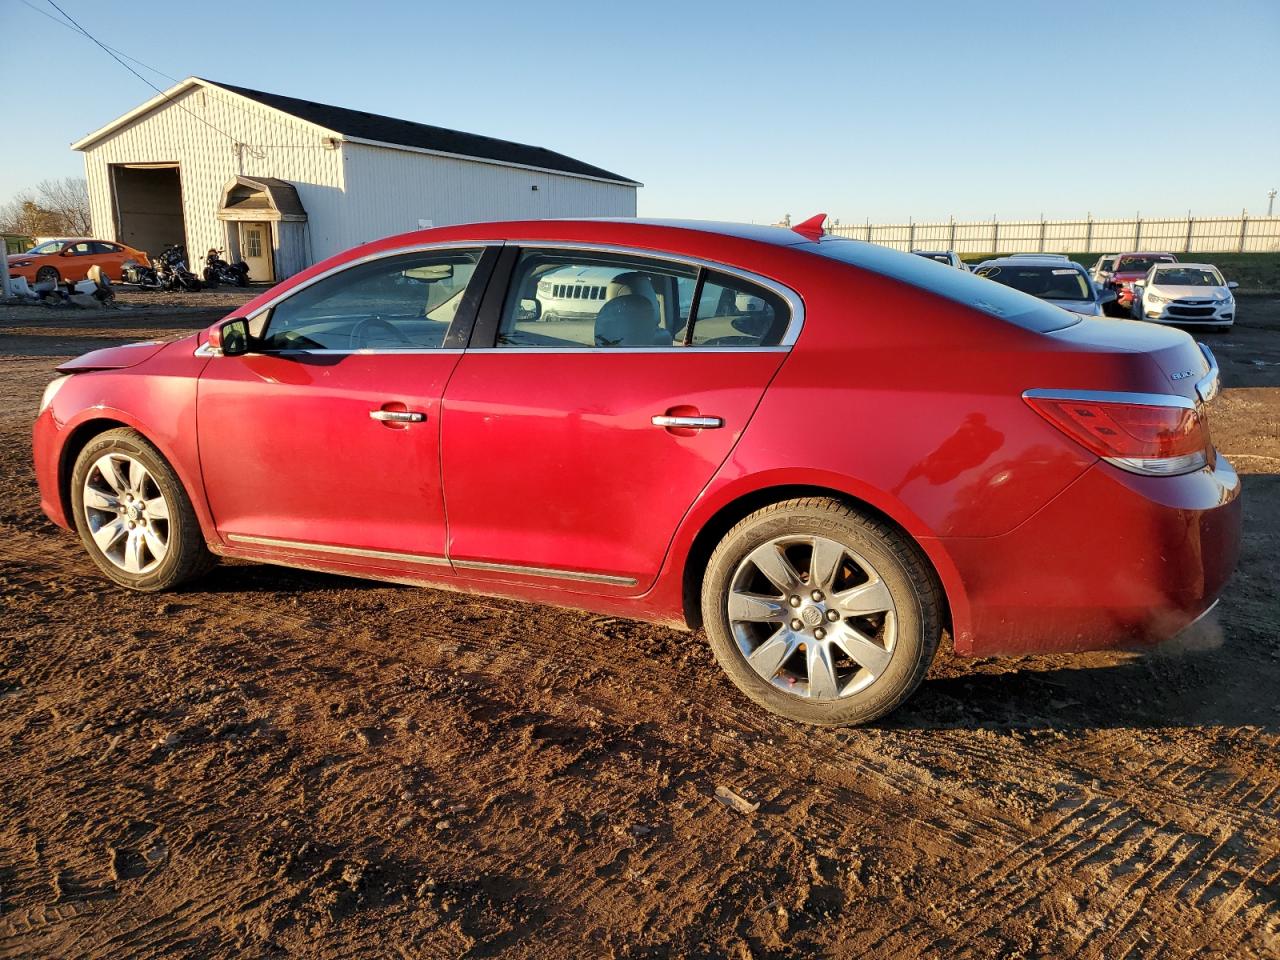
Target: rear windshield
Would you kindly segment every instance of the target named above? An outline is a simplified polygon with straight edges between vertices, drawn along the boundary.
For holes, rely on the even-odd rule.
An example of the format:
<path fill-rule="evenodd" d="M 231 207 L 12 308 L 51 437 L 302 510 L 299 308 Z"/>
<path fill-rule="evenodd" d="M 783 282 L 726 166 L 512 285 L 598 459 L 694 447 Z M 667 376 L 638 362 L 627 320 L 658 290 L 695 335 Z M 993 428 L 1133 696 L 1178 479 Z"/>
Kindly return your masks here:
<path fill-rule="evenodd" d="M 1092 300 L 1094 295 L 1082 272 L 1069 267 L 1006 265 L 995 265 L 978 268 L 977 274 L 1002 284 L 1043 299 L 1081 301 Z"/>
<path fill-rule="evenodd" d="M 1139 257 L 1124 257 L 1120 258 L 1115 268 L 1115 272 L 1148 272 L 1153 265 L 1158 263 L 1173 262 L 1173 257 L 1167 256 Z"/>
<path fill-rule="evenodd" d="M 827 237 L 821 241 L 796 245 L 790 249 L 803 250 L 895 279 L 1029 330 L 1045 332 L 1061 329 L 1080 322 L 1080 318 L 1015 289 L 990 282 L 968 271 L 955 270 L 943 271 L 927 265 L 923 258 L 857 240 Z"/>
<path fill-rule="evenodd" d="M 915 255 L 949 265 L 951 261 L 947 254 L 943 253 L 933 253 L 929 252 L 915 251 Z"/>
<path fill-rule="evenodd" d="M 1175 267 L 1157 269 L 1152 283 L 1159 285 L 1180 286 L 1193 286 L 1216 287 L 1225 285 L 1221 275 L 1215 270 L 1199 268 Z"/>

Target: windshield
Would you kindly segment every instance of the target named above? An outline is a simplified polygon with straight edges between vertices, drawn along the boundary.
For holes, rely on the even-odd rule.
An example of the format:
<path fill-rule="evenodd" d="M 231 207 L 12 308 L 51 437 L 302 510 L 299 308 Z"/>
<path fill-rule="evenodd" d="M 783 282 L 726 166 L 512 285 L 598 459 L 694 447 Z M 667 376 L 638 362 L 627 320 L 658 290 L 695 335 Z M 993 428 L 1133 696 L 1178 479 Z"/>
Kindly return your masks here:
<path fill-rule="evenodd" d="M 918 251 L 913 251 L 915 255 L 938 262 L 950 265 L 950 259 L 946 253 L 938 253 Z"/>
<path fill-rule="evenodd" d="M 1165 255 L 1166 256 L 1132 257 L 1120 257 L 1114 272 L 1146 273 L 1154 264 L 1173 262 L 1173 257 Z"/>
<path fill-rule="evenodd" d="M 825 237 L 822 241 L 796 245 L 792 249 L 803 250 L 857 267 L 910 285 L 1032 331 L 1047 332 L 1068 327 L 1080 322 L 1079 318 L 1012 289 L 988 282 L 966 270 L 940 270 L 927 266 L 923 258 L 852 239 Z"/>
<path fill-rule="evenodd" d="M 1042 299 L 1082 301 L 1093 299 L 1093 293 L 1083 273 L 1073 268 L 1060 268 L 1047 266 L 997 265 L 982 268 L 977 271 L 979 275 Z"/>
<path fill-rule="evenodd" d="M 30 254 L 46 255 L 59 253 L 66 242 L 65 240 L 52 240 L 41 243 L 27 251 Z"/>
<path fill-rule="evenodd" d="M 1107 271 L 1111 270 L 1115 261 L 1115 257 L 1102 257 L 1099 262 L 1098 269 L 1101 271 Z"/>
<path fill-rule="evenodd" d="M 1215 270 L 1199 268 L 1176 267 L 1158 269 L 1152 282 L 1157 285 L 1218 287 L 1226 285 L 1220 274 Z"/>

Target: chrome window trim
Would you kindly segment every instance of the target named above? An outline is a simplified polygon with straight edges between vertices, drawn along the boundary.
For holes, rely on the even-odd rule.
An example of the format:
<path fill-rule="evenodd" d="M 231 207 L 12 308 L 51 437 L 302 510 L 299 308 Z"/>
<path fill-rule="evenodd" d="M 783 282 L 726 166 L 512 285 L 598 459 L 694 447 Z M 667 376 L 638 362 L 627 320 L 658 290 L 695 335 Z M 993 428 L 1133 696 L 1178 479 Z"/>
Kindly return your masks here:
<path fill-rule="evenodd" d="M 1130 392 L 1079 390 L 1061 390 L 1042 388 L 1025 390 L 1021 396 L 1030 399 L 1042 399 L 1076 401 L 1092 401 L 1125 403 L 1152 406 L 1172 407 L 1186 409 L 1196 409 L 1197 404 L 1192 399 L 1171 394 L 1136 393 Z"/>
<path fill-rule="evenodd" d="M 497 347 L 472 348 L 467 352 L 498 352 L 511 353 L 518 350 L 541 353 L 582 353 L 591 351 L 607 353 L 668 352 L 684 351 L 699 352 L 754 352 L 788 350 L 794 345 L 803 327 L 805 316 L 803 299 L 798 292 L 780 282 L 739 267 L 717 261 L 640 247 L 578 242 L 524 241 L 512 238 L 505 242 L 520 249 L 521 254 L 527 251 L 560 250 L 603 253 L 624 256 L 637 256 L 700 269 L 708 269 L 734 276 L 766 288 L 783 299 L 790 309 L 791 317 L 780 341 L 777 345 L 754 347 L 726 347 L 673 345 L 669 347 L 560 348 Z"/>
<path fill-rule="evenodd" d="M 409 245 L 376 252 L 336 265 L 283 292 L 259 307 L 247 319 L 252 319 L 261 313 L 271 309 L 279 303 L 321 281 L 344 271 L 370 262 L 395 256 L 452 248 L 484 248 L 505 245 L 503 240 L 452 240 L 430 243 Z"/>
<path fill-rule="evenodd" d="M 329 544 L 238 534 L 226 534 L 226 539 L 230 542 L 254 546 L 278 547 L 288 549 L 299 549 L 313 552 L 374 559 L 383 559 L 437 566 L 450 566 L 448 559 L 442 556 L 418 554 L 348 547 Z"/>
<path fill-rule="evenodd" d="M 435 566 L 451 567 L 462 570 L 501 572 L 563 580 L 633 587 L 638 584 L 635 578 L 535 566 L 477 561 L 451 561 L 445 556 L 398 552 L 242 534 L 225 534 L 226 541 L 250 546 L 263 546 L 369 559 L 381 559 Z"/>

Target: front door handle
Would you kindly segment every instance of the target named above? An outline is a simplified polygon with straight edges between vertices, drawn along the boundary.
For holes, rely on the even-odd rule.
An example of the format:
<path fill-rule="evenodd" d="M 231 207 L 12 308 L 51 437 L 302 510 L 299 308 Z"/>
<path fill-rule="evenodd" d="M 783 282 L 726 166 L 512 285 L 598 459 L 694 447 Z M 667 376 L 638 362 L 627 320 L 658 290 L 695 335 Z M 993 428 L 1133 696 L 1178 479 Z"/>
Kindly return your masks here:
<path fill-rule="evenodd" d="M 724 421 L 721 417 L 707 416 L 686 416 L 654 415 L 651 419 L 651 423 L 655 426 L 666 428 L 706 429 L 716 429 L 724 426 Z"/>
<path fill-rule="evenodd" d="M 420 412 L 377 409 L 369 411 L 369 418 L 382 422 L 403 423 L 417 423 L 425 421 L 427 414 Z"/>

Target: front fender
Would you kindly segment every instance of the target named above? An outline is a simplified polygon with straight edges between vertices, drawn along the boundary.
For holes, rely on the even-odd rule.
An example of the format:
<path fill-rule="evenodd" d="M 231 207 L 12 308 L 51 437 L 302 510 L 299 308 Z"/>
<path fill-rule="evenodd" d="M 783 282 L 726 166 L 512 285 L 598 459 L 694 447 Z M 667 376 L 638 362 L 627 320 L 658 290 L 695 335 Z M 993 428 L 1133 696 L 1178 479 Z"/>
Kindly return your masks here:
<path fill-rule="evenodd" d="M 49 479 L 54 483 L 64 526 L 70 526 L 67 512 L 69 481 L 75 457 L 92 436 L 121 424 L 136 431 L 153 444 L 177 474 L 193 506 L 206 541 L 216 542 L 215 528 L 206 504 L 200 470 L 196 422 L 196 394 L 199 372 L 208 359 L 191 356 L 190 350 L 174 349 L 181 344 L 172 344 L 149 362 L 129 369 L 73 374 L 55 396 L 48 410 L 38 418 L 35 428 L 37 470 L 42 476 L 42 499 L 49 500 Z"/>

